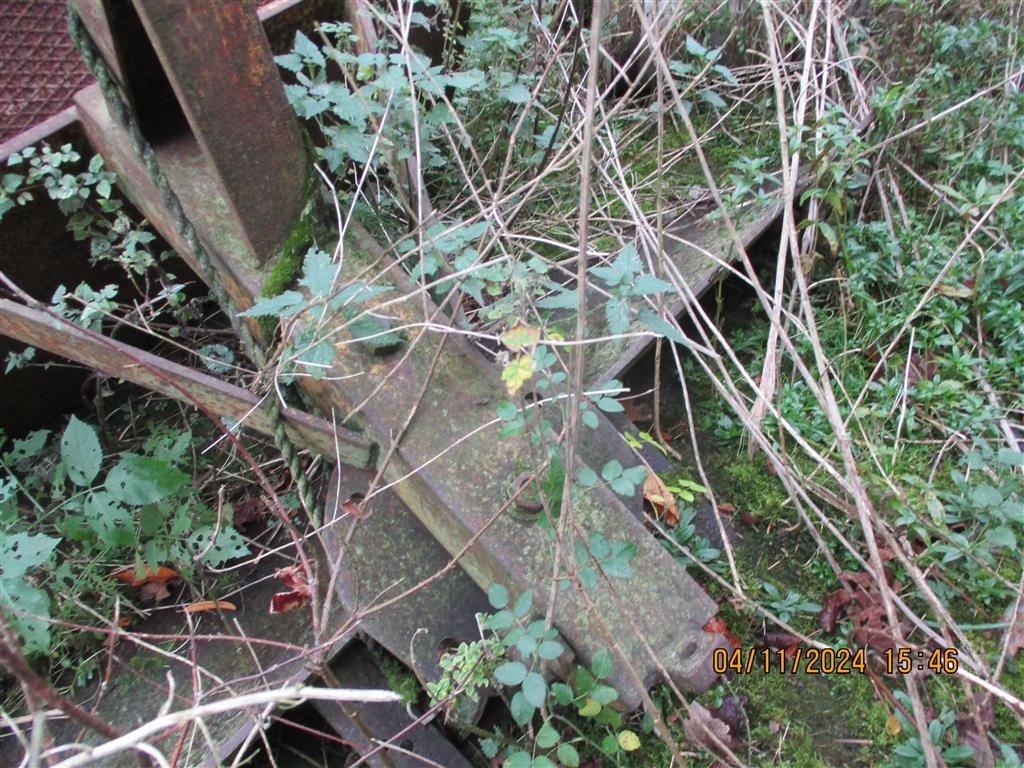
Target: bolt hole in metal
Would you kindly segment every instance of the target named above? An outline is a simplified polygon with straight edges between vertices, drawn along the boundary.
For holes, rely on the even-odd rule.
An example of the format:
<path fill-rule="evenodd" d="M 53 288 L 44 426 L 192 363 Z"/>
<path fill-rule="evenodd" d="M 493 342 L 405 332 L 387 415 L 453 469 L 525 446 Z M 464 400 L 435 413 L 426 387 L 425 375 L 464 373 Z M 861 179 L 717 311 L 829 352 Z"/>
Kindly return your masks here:
<path fill-rule="evenodd" d="M 352 493 L 349 497 L 341 506 L 342 515 L 354 517 L 358 519 L 362 519 L 368 516 L 369 510 L 364 506 L 365 496 L 363 493 Z"/>
<path fill-rule="evenodd" d="M 543 504 L 541 494 L 541 489 L 533 472 L 523 472 L 516 477 L 511 486 L 510 495 L 514 500 L 510 512 L 513 518 L 523 523 L 535 523 L 543 510 Z"/>
<path fill-rule="evenodd" d="M 439 658 L 458 649 L 459 643 L 457 639 L 450 637 L 446 637 L 441 640 L 438 645 L 438 654 Z"/>

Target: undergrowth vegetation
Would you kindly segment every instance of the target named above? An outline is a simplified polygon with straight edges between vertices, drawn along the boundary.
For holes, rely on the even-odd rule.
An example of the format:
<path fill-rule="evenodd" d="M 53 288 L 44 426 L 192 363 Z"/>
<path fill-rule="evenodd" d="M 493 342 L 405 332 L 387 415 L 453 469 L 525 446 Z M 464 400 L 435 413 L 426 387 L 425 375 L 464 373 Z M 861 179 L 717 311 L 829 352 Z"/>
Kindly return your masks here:
<path fill-rule="evenodd" d="M 505 487 L 554 564 L 543 592 L 491 586 L 478 640 L 455 645 L 416 704 L 467 735 L 478 759 L 512 768 L 696 765 L 1014 767 L 1024 748 L 1024 487 L 1024 81 L 1021 6 L 891 0 L 857 11 L 831 3 L 657 4 L 659 11 L 595 4 L 580 18 L 575 3 L 469 1 L 465 3 L 367 4 L 359 16 L 297 34 L 292 52 L 277 57 L 289 101 L 311 136 L 326 211 L 293 285 L 269 292 L 244 313 L 279 326 L 271 370 L 275 385 L 337 379 L 351 350 L 387 354 L 429 333 L 460 335 L 501 370 L 501 397 L 481 399 L 485 422 L 434 457 L 487 429 L 531 458 Z M 76 624 L 112 619 L 111 568 L 131 568 L 139 580 L 169 564 L 188 579 L 247 554 L 211 489 L 213 472 L 189 429 L 163 425 L 105 446 L 94 426 L 74 416 L 58 435 L 41 432 L 2 445 L 3 602 L 32 660 L 49 652 L 83 681 L 90 670 L 71 663 Z M 698 697 L 664 683 L 632 714 L 611 682 L 629 662 L 602 637 L 587 658 L 570 659 L 549 605 L 571 588 L 580 602 L 614 593 L 634 574 L 639 548 L 618 530 L 587 530 L 580 511 L 600 497 L 623 503 L 640 497 L 663 548 L 720 604 L 720 614 L 701 628 L 734 654 L 718 684 Z M 153 235 L 126 222 L 101 160 L 73 173 L 73 152 L 47 149 L 10 158 L 0 213 L 29 202 L 27 186 L 42 184 L 98 258 L 115 258 L 149 299 L 116 322 L 147 324 L 158 310 L 189 320 L 181 288 L 149 250 Z M 649 460 L 585 462 L 578 450 L 622 413 L 645 430 L 624 438 L 631 447 L 673 458 L 675 472 L 656 474 Z M 117 289 L 82 286 L 53 297 L 56 312 L 96 331 L 110 326 Z M 656 373 L 643 392 L 628 392 L 614 363 L 637 342 L 651 343 Z M 486 689 L 500 692 L 508 712 L 485 729 L 473 720 Z M 201 356 L 210 371 L 225 372 L 236 363 L 231 346 L 210 343 Z M 853 673 L 808 670 L 812 649 L 822 659 L 854 658 Z M 383 257 L 360 251 L 350 233 L 361 224 L 385 246 Z M 313 599 L 310 619 L 321 651 L 332 646 Z M 291 596 L 305 607 L 310 585 L 291 574 Z M 441 43 L 430 57 L 409 42 L 420 33 Z M 743 653 L 781 667 L 753 675 Z M 416 411 L 402 420 L 386 465 Z M 364 502 L 381 492 L 382 466 Z M 634 401 L 654 393 L 649 414 Z"/>

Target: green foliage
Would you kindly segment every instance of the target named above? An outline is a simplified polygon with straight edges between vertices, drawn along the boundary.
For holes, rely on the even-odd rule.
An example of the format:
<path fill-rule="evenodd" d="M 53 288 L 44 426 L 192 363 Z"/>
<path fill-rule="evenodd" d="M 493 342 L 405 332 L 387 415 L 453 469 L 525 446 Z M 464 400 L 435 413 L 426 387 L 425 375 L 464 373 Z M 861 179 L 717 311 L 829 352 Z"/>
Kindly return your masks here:
<path fill-rule="evenodd" d="M 31 203 L 41 187 L 67 217 L 67 229 L 77 241 L 88 241 L 91 264 L 112 263 L 121 268 L 142 299 L 135 302 L 132 311 L 148 321 L 170 317 L 181 323 L 188 315 L 184 285 L 160 266 L 173 253 L 169 251 L 155 252 L 156 239 L 147 222 L 133 220 L 123 201 L 114 194 L 115 174 L 106 170 L 101 156 L 93 156 L 83 171 L 81 157 L 69 143 L 55 150 L 45 143 L 40 147 L 29 147 L 8 157 L 7 166 L 18 171 L 4 174 L 0 188 L 0 222 L 13 208 Z M 62 315 L 93 330 L 99 330 L 104 318 L 118 310 L 123 302 L 132 303 L 130 297 L 121 297 L 118 286 L 110 284 L 98 289 L 83 282 L 70 291 L 63 285 L 59 286 L 51 300 L 52 307 Z M 19 353 L 8 357 L 7 372 L 31 360 L 33 353 Z"/>
<path fill-rule="evenodd" d="M 108 564 L 134 564 L 139 572 L 169 563 L 185 577 L 198 565 L 218 566 L 248 553 L 248 547 L 238 533 L 204 504 L 192 480 L 189 451 L 193 438 L 189 431 L 157 430 L 142 447 L 142 452 L 105 457 L 96 430 L 74 416 L 56 441 L 47 431 L 36 431 L 23 440 L 14 440 L 0 456 L 3 475 L 0 485 L 0 555 L 4 563 L 0 595 L 6 614 L 23 641 L 26 654 L 36 658 L 48 653 L 63 663 L 73 663 L 54 650 L 74 642 L 74 632 L 50 625 L 55 604 L 62 619 L 77 616 L 74 595 L 93 594 L 99 612 L 109 610 L 115 592 Z"/>

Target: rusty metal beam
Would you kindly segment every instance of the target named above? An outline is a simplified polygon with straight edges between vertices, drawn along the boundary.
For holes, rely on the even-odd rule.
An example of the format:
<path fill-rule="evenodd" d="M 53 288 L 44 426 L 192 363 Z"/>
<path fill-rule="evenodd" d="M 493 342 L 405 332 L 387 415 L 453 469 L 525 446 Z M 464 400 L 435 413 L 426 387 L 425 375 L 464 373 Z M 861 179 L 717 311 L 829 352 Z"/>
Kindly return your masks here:
<path fill-rule="evenodd" d="M 303 208 L 307 174 L 311 172 L 295 115 L 289 106 L 267 39 L 252 3 L 192 0 L 159 3 L 134 1 L 135 7 L 206 160 L 216 172 L 230 206 L 241 225 L 250 249 L 259 264 L 275 254 L 284 242 Z"/>
<path fill-rule="evenodd" d="M 266 405 L 253 393 L 155 355 L 62 321 L 47 313 L 6 299 L 0 299 L 0 333 L 95 369 L 109 376 L 120 378 L 194 406 L 200 404 L 219 416 L 237 422 L 262 434 L 273 436 L 273 428 Z M 286 431 L 294 442 L 329 457 L 335 457 L 344 464 L 360 468 L 371 466 L 375 457 L 374 445 L 357 434 L 293 408 L 284 407 L 282 412 Z"/>

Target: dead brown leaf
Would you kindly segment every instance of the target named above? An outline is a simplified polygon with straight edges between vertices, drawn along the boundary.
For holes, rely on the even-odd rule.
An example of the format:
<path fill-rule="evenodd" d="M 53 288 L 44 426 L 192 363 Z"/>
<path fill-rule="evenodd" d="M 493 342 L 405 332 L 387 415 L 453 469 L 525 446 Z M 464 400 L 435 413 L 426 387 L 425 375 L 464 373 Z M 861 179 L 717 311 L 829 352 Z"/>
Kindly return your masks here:
<path fill-rule="evenodd" d="M 645 400 L 641 400 L 635 397 L 619 399 L 620 404 L 623 406 L 626 418 L 632 423 L 649 422 L 653 422 L 653 411 L 651 403 Z"/>
<path fill-rule="evenodd" d="M 675 527 L 679 521 L 679 507 L 673 495 L 661 480 L 654 472 L 649 471 L 644 483 L 643 494 L 645 500 L 650 503 L 657 517 L 663 520 L 670 527 Z"/>
<path fill-rule="evenodd" d="M 710 712 L 697 702 L 691 702 L 688 706 L 688 715 L 684 723 L 684 731 L 687 741 L 691 744 L 702 747 L 714 753 L 719 751 L 719 742 L 730 748 L 733 744 L 728 724 L 712 716 Z"/>
<path fill-rule="evenodd" d="M 169 581 L 160 581 L 154 580 L 143 583 L 139 588 L 138 595 L 139 600 L 143 602 L 160 602 L 171 597 L 168 587 Z"/>
<path fill-rule="evenodd" d="M 842 589 L 834 592 L 827 598 L 820 614 L 819 620 L 821 628 L 826 632 L 831 632 L 835 630 L 843 610 L 852 598 L 852 594 L 848 590 Z"/>

